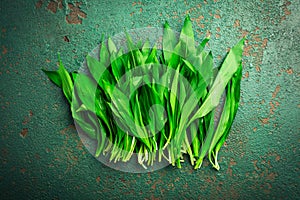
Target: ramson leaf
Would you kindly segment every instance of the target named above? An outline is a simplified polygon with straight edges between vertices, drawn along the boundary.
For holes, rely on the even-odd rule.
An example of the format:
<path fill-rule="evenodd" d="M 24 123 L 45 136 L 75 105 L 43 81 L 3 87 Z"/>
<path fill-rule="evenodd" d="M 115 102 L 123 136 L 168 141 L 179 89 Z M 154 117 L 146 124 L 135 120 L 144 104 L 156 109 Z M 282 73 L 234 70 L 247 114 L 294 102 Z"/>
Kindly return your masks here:
<path fill-rule="evenodd" d="M 219 103 L 221 96 L 222 95 L 227 84 L 240 65 L 241 61 L 244 43 L 244 37 L 240 42 L 235 45 L 229 52 L 225 59 L 217 76 L 208 95 L 208 96 L 200 108 L 195 114 L 189 123 L 196 119 L 200 118 L 206 115 L 214 109 Z"/>

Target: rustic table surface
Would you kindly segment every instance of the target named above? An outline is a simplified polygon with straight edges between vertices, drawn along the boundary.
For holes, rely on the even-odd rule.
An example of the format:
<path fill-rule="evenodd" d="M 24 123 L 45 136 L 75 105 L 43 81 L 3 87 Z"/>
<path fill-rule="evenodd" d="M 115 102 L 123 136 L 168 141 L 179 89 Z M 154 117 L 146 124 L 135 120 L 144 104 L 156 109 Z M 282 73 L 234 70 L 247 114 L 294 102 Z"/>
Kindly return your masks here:
<path fill-rule="evenodd" d="M 0 31 L 0 126 L 1 130 L 0 149 L 0 193 L 1 199 L 152 199 L 160 198 L 171 199 L 177 197 L 191 199 L 296 199 L 300 196 L 299 167 L 300 119 L 299 84 L 300 60 L 300 2 L 296 0 L 259 0 L 239 1 L 235 0 L 193 1 L 173 0 L 165 1 L 151 0 L 132 1 L 50 0 L 37 0 L 19 1 L 1 0 L 0 12 L 1 16 Z M 200 41 L 207 35 L 211 36 L 209 47 L 214 54 L 216 65 L 226 55 L 226 51 L 242 37 L 247 37 L 243 60 L 244 64 L 241 94 L 241 104 L 229 137 L 219 156 L 221 169 L 216 172 L 206 160 L 201 169 L 195 171 L 187 161 L 180 170 L 171 166 L 151 173 L 134 174 L 121 172 L 110 168 L 97 161 L 83 146 L 74 126 L 68 105 L 61 92 L 42 72 L 41 68 L 54 70 L 57 66 L 57 52 L 61 52 L 61 57 L 68 70 L 75 70 L 79 68 L 85 56 L 99 43 L 102 34 L 113 35 L 129 29 L 147 27 L 162 27 L 163 23 L 167 20 L 174 30 L 179 32 L 186 14 L 190 15 L 194 26 L 196 40 Z"/>

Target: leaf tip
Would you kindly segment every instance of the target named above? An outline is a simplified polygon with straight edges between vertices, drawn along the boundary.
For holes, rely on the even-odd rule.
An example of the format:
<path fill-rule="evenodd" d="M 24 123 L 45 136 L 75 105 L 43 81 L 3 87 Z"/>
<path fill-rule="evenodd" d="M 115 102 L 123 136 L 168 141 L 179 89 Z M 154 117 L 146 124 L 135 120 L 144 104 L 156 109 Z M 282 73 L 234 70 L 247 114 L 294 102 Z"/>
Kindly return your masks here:
<path fill-rule="evenodd" d="M 190 18 L 189 14 L 187 14 L 185 18 L 185 21 L 191 21 Z"/>
<path fill-rule="evenodd" d="M 164 28 L 170 28 L 170 26 L 168 22 L 166 21 L 164 25 Z"/>

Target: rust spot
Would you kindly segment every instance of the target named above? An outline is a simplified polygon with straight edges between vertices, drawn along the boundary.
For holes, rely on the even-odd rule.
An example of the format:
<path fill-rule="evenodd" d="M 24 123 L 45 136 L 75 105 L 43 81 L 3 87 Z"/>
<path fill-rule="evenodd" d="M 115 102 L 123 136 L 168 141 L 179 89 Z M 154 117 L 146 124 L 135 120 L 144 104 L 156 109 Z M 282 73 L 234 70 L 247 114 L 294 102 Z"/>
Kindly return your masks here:
<path fill-rule="evenodd" d="M 259 170 L 258 166 L 257 168 L 257 162 L 259 161 L 255 160 L 253 161 L 253 165 L 255 169 L 255 170 Z"/>
<path fill-rule="evenodd" d="M 42 0 L 38 0 L 40 1 L 36 2 L 36 5 L 35 5 L 37 9 L 41 8 L 43 3 L 43 1 Z"/>
<path fill-rule="evenodd" d="M 33 113 L 30 109 L 27 117 L 26 115 L 22 123 L 24 125 L 26 125 L 30 120 L 33 115 Z"/>
<path fill-rule="evenodd" d="M 280 155 L 277 155 L 275 159 L 277 161 L 279 161 L 281 159 Z"/>
<path fill-rule="evenodd" d="M 245 44 L 243 55 L 246 56 L 250 56 L 250 51 L 252 48 L 252 46 L 247 44 L 246 42 L 246 46 Z"/>
<path fill-rule="evenodd" d="M 213 182 L 210 178 L 209 176 L 206 180 L 206 182 L 211 183 Z"/>
<path fill-rule="evenodd" d="M 272 98 L 275 98 L 280 90 L 280 85 L 277 85 L 274 92 L 273 91 Z"/>
<path fill-rule="evenodd" d="M 99 175 L 96 179 L 96 182 L 99 183 L 100 181 L 100 177 Z"/>
<path fill-rule="evenodd" d="M 287 74 L 289 74 L 289 75 L 293 74 L 293 70 L 294 69 L 290 68 L 286 70 Z"/>
<path fill-rule="evenodd" d="M 232 170 L 229 166 L 226 172 L 228 174 L 231 176 L 232 176 L 233 172 L 232 174 Z"/>
<path fill-rule="evenodd" d="M 220 19 L 222 17 L 218 14 L 216 14 L 213 16 L 217 19 Z"/>
<path fill-rule="evenodd" d="M 261 121 L 263 125 L 268 124 L 269 124 L 269 118 L 263 118 L 259 121 Z"/>
<path fill-rule="evenodd" d="M 75 130 L 76 129 L 74 125 L 69 125 L 69 126 L 61 130 L 60 133 L 64 135 L 64 134 L 70 130 Z"/>
<path fill-rule="evenodd" d="M 7 54 L 8 51 L 6 47 L 3 45 L 2 48 L 2 53 L 3 55 Z"/>
<path fill-rule="evenodd" d="M 69 38 L 66 36 L 64 36 L 64 41 L 66 42 L 70 42 Z"/>
<path fill-rule="evenodd" d="M 56 13 L 58 9 L 62 9 L 63 8 L 62 1 L 63 0 L 55 0 L 53 1 L 54 0 L 50 1 L 47 7 L 47 9 L 53 13 Z"/>
<path fill-rule="evenodd" d="M 220 32 L 220 27 L 218 27 L 216 28 L 217 32 Z"/>
<path fill-rule="evenodd" d="M 48 63 L 50 63 L 52 61 L 49 59 L 44 60 Z"/>
<path fill-rule="evenodd" d="M 271 100 L 270 103 L 269 103 L 271 107 L 270 110 L 270 114 L 274 114 L 275 107 L 273 103 L 272 102 Z"/>
<path fill-rule="evenodd" d="M 68 6 L 71 11 L 70 12 L 67 16 L 66 14 L 66 19 L 67 23 L 72 24 L 82 24 L 82 19 L 87 17 L 86 13 L 83 12 L 80 8 L 81 3 L 76 3 L 74 6 L 72 3 L 68 3 Z"/>
<path fill-rule="evenodd" d="M 261 70 L 259 66 L 256 66 L 256 71 L 258 72 L 262 71 Z"/>
<path fill-rule="evenodd" d="M 253 34 L 252 36 L 253 40 L 257 41 L 255 42 L 260 42 L 261 40 L 260 36 L 258 35 L 260 34 Z"/>
<path fill-rule="evenodd" d="M 231 166 L 238 164 L 233 160 L 235 159 L 231 158 L 229 164 Z"/>
<path fill-rule="evenodd" d="M 289 8 L 285 7 L 284 10 L 284 12 L 286 16 L 291 14 L 291 11 L 287 9 Z"/>
<path fill-rule="evenodd" d="M 2 28 L 1 32 L 4 33 L 7 31 L 5 28 Z"/>
<path fill-rule="evenodd" d="M 266 180 L 273 181 L 275 180 L 276 176 L 276 174 L 272 172 L 273 173 L 271 173 L 266 176 Z"/>
<path fill-rule="evenodd" d="M 247 78 L 249 77 L 249 72 L 247 70 L 244 77 Z"/>
<path fill-rule="evenodd" d="M 255 128 L 254 126 L 253 131 L 256 132 L 257 130 L 256 126 Z"/>
<path fill-rule="evenodd" d="M 158 179 L 158 180 L 154 182 L 154 183 L 151 187 L 151 189 L 154 189 L 155 191 L 156 187 L 157 184 L 162 182 L 162 180 Z"/>
<path fill-rule="evenodd" d="M 20 134 L 21 137 L 24 138 L 27 136 L 28 132 L 28 128 L 23 128 Z"/>
<path fill-rule="evenodd" d="M 130 13 L 130 16 L 133 16 L 135 12 L 131 12 L 133 13 Z"/>
<path fill-rule="evenodd" d="M 134 2 L 133 1 L 132 6 L 138 5 L 142 5 L 142 2 L 140 1 L 136 2 Z"/>
<path fill-rule="evenodd" d="M 282 9 L 284 13 L 285 14 L 281 17 L 281 21 L 286 20 L 286 16 L 291 15 L 291 11 L 287 8 L 290 4 L 291 6 L 291 2 L 286 0 L 283 2 L 286 2 L 282 5 Z"/>
<path fill-rule="evenodd" d="M 262 42 L 262 48 L 264 48 L 265 49 L 267 45 L 268 41 L 268 38 L 264 38 Z"/>
<path fill-rule="evenodd" d="M 22 124 L 25 125 L 31 120 L 26 116 L 23 121 Z"/>
<path fill-rule="evenodd" d="M 246 30 L 242 30 L 241 28 L 242 36 L 243 37 L 244 37 L 248 35 L 249 33 L 250 32 Z M 247 42 L 247 41 L 246 40 L 246 42 Z"/>
<path fill-rule="evenodd" d="M 233 27 L 239 27 L 240 25 L 240 20 L 236 19 L 234 23 Z"/>
<path fill-rule="evenodd" d="M 24 174 L 26 171 L 26 169 L 25 168 L 21 168 L 20 171 L 20 172 Z"/>
<path fill-rule="evenodd" d="M 220 36 L 220 34 L 216 34 L 216 38 L 219 38 Z"/>
<path fill-rule="evenodd" d="M 53 13 L 56 13 L 57 12 L 58 4 L 57 2 L 51 1 L 50 1 L 47 7 L 47 9 Z"/>
<path fill-rule="evenodd" d="M 138 10 L 141 12 L 144 10 L 141 8 Z"/>

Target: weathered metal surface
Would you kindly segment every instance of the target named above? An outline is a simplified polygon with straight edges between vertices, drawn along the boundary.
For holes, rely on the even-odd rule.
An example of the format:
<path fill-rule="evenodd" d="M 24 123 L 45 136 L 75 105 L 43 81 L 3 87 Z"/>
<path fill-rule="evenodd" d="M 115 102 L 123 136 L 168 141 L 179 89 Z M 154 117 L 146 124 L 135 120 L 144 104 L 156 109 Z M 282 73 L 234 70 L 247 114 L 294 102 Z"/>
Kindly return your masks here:
<path fill-rule="evenodd" d="M 299 199 L 299 132 L 300 124 L 299 115 L 300 27 L 300 1 L 275 0 L 227 1 L 203 1 L 193 2 L 176 0 L 168 1 L 83 1 L 79 2 L 56 0 L 15 1 L 1 0 L 0 47 L 0 116 L 1 138 L 0 142 L 1 168 L 0 179 L 1 199 L 29 198 L 68 199 L 134 198 L 143 199 L 184 197 L 205 199 L 228 198 L 250 199 L 254 198 Z M 96 160 L 83 146 L 73 125 L 69 109 L 59 88 L 53 85 L 42 72 L 40 68 L 55 69 L 57 60 L 57 52 L 61 52 L 62 59 L 69 70 L 79 69 L 85 55 L 99 43 L 102 34 L 112 35 L 128 29 L 151 26 L 160 27 L 166 20 L 179 32 L 186 14 L 190 14 L 194 24 L 198 41 L 211 34 L 210 45 L 217 63 L 226 53 L 227 49 L 237 42 L 241 37 L 247 35 L 247 43 L 245 49 L 241 104 L 230 135 L 219 156 L 221 169 L 216 172 L 206 161 L 200 170 L 194 171 L 188 163 L 183 164 L 183 169 L 178 169 L 170 166 L 156 172 L 145 174 L 132 174 L 116 171 L 105 166 Z"/>

